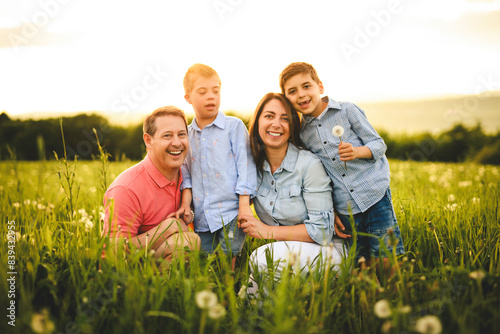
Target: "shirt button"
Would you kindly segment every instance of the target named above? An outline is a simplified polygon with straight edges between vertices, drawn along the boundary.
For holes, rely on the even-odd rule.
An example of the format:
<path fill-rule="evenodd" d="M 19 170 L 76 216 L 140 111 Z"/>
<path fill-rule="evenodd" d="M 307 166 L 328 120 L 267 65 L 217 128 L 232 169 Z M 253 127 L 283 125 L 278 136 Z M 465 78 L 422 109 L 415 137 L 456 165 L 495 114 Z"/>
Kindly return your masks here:
<path fill-rule="evenodd" d="M 318 123 L 318 127 L 321 127 L 323 125 L 319 124 Z"/>
<path fill-rule="evenodd" d="M 271 200 L 270 205 L 273 206 L 274 204 L 273 200 L 272 202 Z"/>
<path fill-rule="evenodd" d="M 342 174 L 342 177 L 345 177 L 346 175 L 347 174 Z"/>
<path fill-rule="evenodd" d="M 336 159 L 337 158 L 332 158 L 332 161 L 335 161 Z"/>
<path fill-rule="evenodd" d="M 327 143 L 327 141 L 322 142 L 326 145 Z"/>
<path fill-rule="evenodd" d="M 350 192 L 353 192 L 355 190 L 351 189 Z"/>
<path fill-rule="evenodd" d="M 274 185 L 274 180 L 273 181 L 272 179 L 271 184 Z"/>
<path fill-rule="evenodd" d="M 203 142 L 205 139 L 206 138 L 202 138 Z"/>
<path fill-rule="evenodd" d="M 205 177 L 206 177 L 206 174 L 202 175 Z"/>

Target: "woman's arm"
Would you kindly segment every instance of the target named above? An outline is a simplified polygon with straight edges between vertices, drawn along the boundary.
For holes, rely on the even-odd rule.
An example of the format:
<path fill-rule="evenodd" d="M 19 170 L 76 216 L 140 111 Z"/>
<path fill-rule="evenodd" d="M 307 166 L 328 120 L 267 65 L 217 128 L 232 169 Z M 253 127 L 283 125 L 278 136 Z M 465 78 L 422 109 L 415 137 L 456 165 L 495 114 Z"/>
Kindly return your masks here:
<path fill-rule="evenodd" d="M 265 224 L 253 216 L 243 215 L 241 218 L 241 222 L 239 225 L 247 235 L 260 239 L 271 239 L 283 241 L 295 241 L 314 242 L 314 240 L 309 236 L 305 224 L 299 224 L 292 226 L 271 226 Z"/>

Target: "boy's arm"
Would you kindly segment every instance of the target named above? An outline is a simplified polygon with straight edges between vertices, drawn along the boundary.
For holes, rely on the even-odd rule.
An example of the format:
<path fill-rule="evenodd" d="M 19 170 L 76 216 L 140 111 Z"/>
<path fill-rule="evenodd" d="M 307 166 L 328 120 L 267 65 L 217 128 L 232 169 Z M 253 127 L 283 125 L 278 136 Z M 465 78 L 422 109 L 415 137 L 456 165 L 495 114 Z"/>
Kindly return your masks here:
<path fill-rule="evenodd" d="M 238 221 L 240 221 L 242 216 L 253 216 L 253 213 L 250 207 L 250 196 L 248 195 L 239 195 L 239 206 Z"/>
<path fill-rule="evenodd" d="M 240 195 L 240 202 L 241 200 L 241 195 L 249 195 L 253 197 L 255 195 L 255 191 L 257 187 L 257 172 L 254 160 L 250 152 L 249 137 L 248 132 L 243 122 L 240 120 L 232 131 L 231 141 L 234 157 L 236 160 L 237 176 L 237 180 L 235 189 L 235 193 Z"/>
<path fill-rule="evenodd" d="M 385 153 L 387 147 L 383 140 L 367 119 L 364 111 L 354 104 L 349 104 L 347 111 L 347 115 L 352 128 L 354 132 L 360 139 L 364 145 L 358 147 L 354 147 L 349 143 L 343 142 L 339 147 L 339 153 L 342 161 L 348 161 L 360 158 L 379 160 Z"/>
<path fill-rule="evenodd" d="M 178 219 L 181 217 L 186 224 L 190 224 L 193 218 L 191 210 L 192 195 L 192 191 L 191 188 L 185 188 L 182 192 L 181 202 L 180 206 L 178 210 L 168 215 L 167 218 L 172 218 L 174 217 Z"/>

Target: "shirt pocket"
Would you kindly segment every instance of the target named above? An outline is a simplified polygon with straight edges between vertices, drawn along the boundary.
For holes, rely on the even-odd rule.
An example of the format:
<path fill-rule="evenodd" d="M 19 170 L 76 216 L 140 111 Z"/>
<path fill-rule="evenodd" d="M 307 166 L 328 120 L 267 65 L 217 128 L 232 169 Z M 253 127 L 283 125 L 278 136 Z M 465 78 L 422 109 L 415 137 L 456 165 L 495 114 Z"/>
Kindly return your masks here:
<path fill-rule="evenodd" d="M 303 222 L 307 217 L 307 210 L 302 194 L 302 187 L 299 185 L 291 185 L 286 187 L 282 187 L 278 192 L 278 201 L 276 204 L 275 211 L 278 219 L 288 225 L 294 225 Z"/>

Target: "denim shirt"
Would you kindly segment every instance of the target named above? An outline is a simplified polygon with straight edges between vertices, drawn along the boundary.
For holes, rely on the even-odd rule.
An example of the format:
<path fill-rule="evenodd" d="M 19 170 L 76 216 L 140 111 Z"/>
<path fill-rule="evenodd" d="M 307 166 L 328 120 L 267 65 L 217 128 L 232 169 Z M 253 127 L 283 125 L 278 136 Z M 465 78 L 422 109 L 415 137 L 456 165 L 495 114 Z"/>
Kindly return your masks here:
<path fill-rule="evenodd" d="M 196 117 L 188 127 L 188 133 L 190 144 L 190 149 L 182 167 L 182 173 L 184 180 L 180 189 L 191 188 L 195 215 L 194 227 L 196 232 L 215 232 L 230 222 L 238 215 L 239 207 L 239 195 L 248 195 L 253 196 L 257 187 L 257 173 L 254 161 L 250 152 L 248 132 L 243 122 L 239 118 L 227 116 L 220 111 L 215 120 L 210 124 L 201 129 L 197 126 Z"/>
<path fill-rule="evenodd" d="M 268 161 L 264 162 L 263 175 L 258 174 L 258 187 L 254 203 L 255 210 L 261 221 L 268 225 L 277 226 L 291 226 L 304 223 L 309 235 L 316 243 L 321 244 L 331 241 L 334 232 L 333 221 L 333 211 L 332 190 L 329 179 L 319 159 L 313 154 L 306 150 L 300 150 L 289 142 L 286 155 L 280 167 L 272 174 Z"/>
<path fill-rule="evenodd" d="M 324 96 L 323 101 L 328 102 L 326 110 L 318 117 L 304 116 L 305 121 L 301 130 L 301 137 L 306 147 L 320 158 L 333 183 L 334 202 L 335 208 L 340 214 L 349 215 L 349 205 L 353 214 L 364 212 L 383 198 L 390 185 L 390 174 L 389 165 L 385 153 L 387 147 L 382 139 L 368 121 L 363 110 L 350 102 L 339 102 Z M 365 146 L 372 151 L 372 159 L 356 159 L 345 163 L 341 161 L 338 152 L 338 147 L 341 138 L 343 142 L 351 143 L 354 147 Z M 344 127 L 344 133 L 340 138 L 332 135 L 332 128 L 338 125 Z"/>

